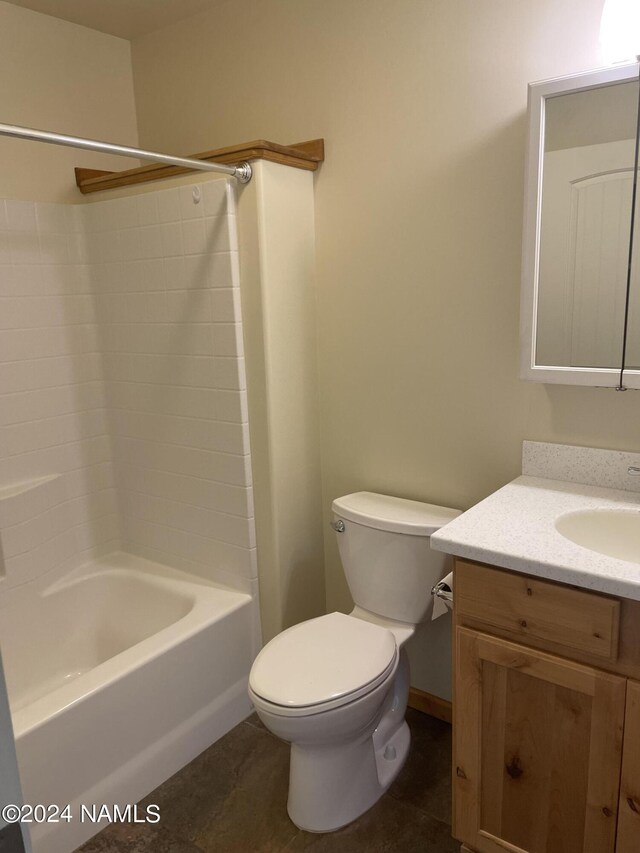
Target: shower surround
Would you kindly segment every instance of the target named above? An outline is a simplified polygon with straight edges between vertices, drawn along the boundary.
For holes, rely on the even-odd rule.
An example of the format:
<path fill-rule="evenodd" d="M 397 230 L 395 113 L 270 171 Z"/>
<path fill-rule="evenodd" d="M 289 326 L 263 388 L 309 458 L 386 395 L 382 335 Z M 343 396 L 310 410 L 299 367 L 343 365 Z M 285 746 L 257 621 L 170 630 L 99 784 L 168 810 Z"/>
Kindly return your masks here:
<path fill-rule="evenodd" d="M 82 205 L 57 205 L 6 200 L 0 203 L 0 414 L 3 438 L 0 448 L 0 635 L 26 802 L 125 803 L 141 797 L 247 714 L 246 678 L 260 639 L 257 591 L 257 571 L 240 304 L 234 188 L 230 181 L 216 179 Z M 65 853 L 102 827 L 74 822 L 33 827 L 34 850 Z M 111 723 L 96 730 L 100 718 Z"/>

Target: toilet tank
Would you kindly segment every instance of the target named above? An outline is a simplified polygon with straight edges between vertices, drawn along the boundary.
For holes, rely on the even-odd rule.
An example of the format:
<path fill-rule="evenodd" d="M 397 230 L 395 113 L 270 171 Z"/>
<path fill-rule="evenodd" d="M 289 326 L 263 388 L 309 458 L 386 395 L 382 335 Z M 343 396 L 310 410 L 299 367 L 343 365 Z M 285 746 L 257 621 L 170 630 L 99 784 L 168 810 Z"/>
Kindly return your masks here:
<path fill-rule="evenodd" d="M 431 593 L 432 586 L 448 572 L 448 556 L 430 549 L 430 535 L 461 513 L 457 510 L 405 499 L 367 492 L 358 492 L 333 500 L 334 521 L 340 556 L 352 597 L 357 606 L 383 617 L 413 624 L 425 621 L 431 614 L 433 605 Z"/>

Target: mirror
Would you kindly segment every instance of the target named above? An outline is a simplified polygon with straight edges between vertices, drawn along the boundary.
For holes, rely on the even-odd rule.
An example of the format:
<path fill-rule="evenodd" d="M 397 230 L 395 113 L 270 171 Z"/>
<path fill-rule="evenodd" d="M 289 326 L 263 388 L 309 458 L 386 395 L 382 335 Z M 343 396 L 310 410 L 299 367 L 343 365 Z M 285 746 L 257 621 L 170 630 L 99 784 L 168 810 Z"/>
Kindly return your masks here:
<path fill-rule="evenodd" d="M 627 327 L 625 361 L 625 379 L 624 384 L 628 385 L 629 371 L 640 371 L 640 196 L 636 201 L 633 245 L 634 249 L 631 268 L 629 302 Z M 640 174 L 638 174 L 638 183 L 640 186 Z"/>
<path fill-rule="evenodd" d="M 522 340 L 523 348 L 522 377 L 547 382 L 618 386 L 621 366 L 625 323 L 638 101 L 638 68 L 635 64 L 530 86 L 529 114 L 530 136 L 523 261 Z M 629 314 L 639 334 L 627 334 L 627 367 L 640 368 L 640 264 L 635 263 Z M 640 376 L 625 376 L 625 386 L 640 387 Z"/>

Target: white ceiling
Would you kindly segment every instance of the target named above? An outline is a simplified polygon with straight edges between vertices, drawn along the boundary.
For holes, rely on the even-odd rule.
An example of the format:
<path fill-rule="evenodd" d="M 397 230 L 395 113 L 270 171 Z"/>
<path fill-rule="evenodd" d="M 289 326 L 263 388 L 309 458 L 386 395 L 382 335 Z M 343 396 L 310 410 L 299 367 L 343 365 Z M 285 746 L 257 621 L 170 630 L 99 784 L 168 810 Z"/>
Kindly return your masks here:
<path fill-rule="evenodd" d="M 129 39 L 158 29 L 217 5 L 220 5 L 227 0 L 7 0 L 12 4 L 76 23 L 102 32 Z"/>

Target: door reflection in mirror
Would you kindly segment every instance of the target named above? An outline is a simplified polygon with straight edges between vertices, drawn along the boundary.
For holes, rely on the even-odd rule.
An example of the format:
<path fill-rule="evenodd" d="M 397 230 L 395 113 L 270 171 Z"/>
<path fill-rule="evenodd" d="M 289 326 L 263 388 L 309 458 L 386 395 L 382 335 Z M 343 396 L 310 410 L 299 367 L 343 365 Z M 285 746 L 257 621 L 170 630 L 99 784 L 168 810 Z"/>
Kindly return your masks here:
<path fill-rule="evenodd" d="M 640 149 L 640 101 L 639 99 L 637 124 L 634 172 L 635 176 L 634 193 L 634 214 L 632 228 L 633 232 L 630 256 L 630 264 L 627 299 L 627 308 L 623 355 L 623 362 L 621 368 L 620 386 L 624 387 L 626 370 L 640 370 L 640 211 L 639 207 L 640 201 L 638 189 L 640 184 L 640 175 L 638 168 Z"/>
<path fill-rule="evenodd" d="M 536 341 L 536 364 L 585 368 L 620 368 L 624 328 L 639 83 L 634 80 L 546 98 L 545 109 Z M 640 363 L 640 334 L 628 336 L 627 363 Z M 629 308 L 640 332 L 640 296 L 634 296 Z M 640 265 L 634 264 L 632 290 L 636 295 L 640 289 Z"/>

